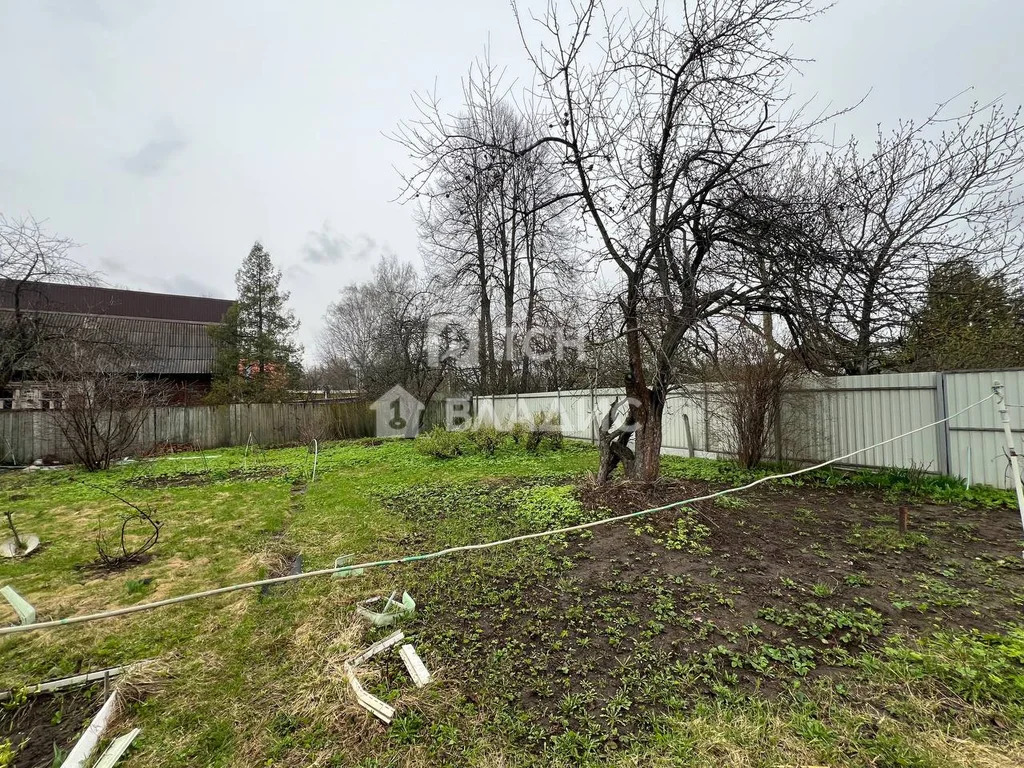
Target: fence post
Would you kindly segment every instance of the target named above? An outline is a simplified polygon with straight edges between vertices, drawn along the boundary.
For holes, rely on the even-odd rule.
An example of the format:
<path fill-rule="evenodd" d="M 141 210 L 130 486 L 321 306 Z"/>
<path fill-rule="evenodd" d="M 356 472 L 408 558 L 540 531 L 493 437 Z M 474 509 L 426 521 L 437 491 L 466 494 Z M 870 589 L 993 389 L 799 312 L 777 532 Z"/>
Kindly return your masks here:
<path fill-rule="evenodd" d="M 590 390 L 590 423 L 591 441 L 593 445 L 597 445 L 597 436 L 596 431 L 597 427 L 596 408 L 595 393 L 593 385 Z"/>
<path fill-rule="evenodd" d="M 1016 493 L 1017 502 L 1021 520 L 1022 529 L 1024 529 L 1024 481 L 1021 476 L 1018 458 L 1016 451 L 1005 398 L 1004 386 L 998 381 L 993 381 L 993 390 L 996 395 L 996 403 L 1005 437 L 1007 450 Z"/>
<path fill-rule="evenodd" d="M 947 418 L 949 414 L 949 407 L 945 373 L 937 373 L 935 379 L 936 420 L 943 419 L 937 431 L 937 445 L 938 469 L 940 473 L 948 476 L 952 474 L 950 451 L 950 424 Z"/>
<path fill-rule="evenodd" d="M 687 443 L 688 453 L 689 458 L 694 458 L 695 454 L 692 437 L 690 421 L 688 414 L 684 413 L 682 416 Z"/>
<path fill-rule="evenodd" d="M 712 452 L 711 444 L 710 425 L 711 416 L 710 413 L 710 397 L 706 381 L 703 385 L 704 415 L 704 451 L 708 453 Z"/>

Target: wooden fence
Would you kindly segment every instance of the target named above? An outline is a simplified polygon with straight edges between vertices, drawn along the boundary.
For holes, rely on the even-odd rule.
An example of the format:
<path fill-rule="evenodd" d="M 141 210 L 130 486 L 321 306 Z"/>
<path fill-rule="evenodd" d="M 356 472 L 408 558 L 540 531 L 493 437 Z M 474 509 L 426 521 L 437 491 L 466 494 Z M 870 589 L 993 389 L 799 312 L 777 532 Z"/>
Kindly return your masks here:
<path fill-rule="evenodd" d="M 187 444 L 205 449 L 246 444 L 250 436 L 263 447 L 286 445 L 317 439 L 341 439 L 374 436 L 376 417 L 366 401 L 338 402 L 309 401 L 288 403 L 239 404 L 212 406 L 158 407 L 150 409 L 128 454 L 136 456 L 160 451 L 161 446 Z M 75 457 L 70 445 L 61 432 L 57 420 L 60 415 L 52 411 L 9 410 L 0 412 L 0 465 L 24 465 L 40 458 L 52 458 L 61 462 L 73 462 Z M 427 405 L 423 425 L 427 428 L 444 421 L 444 401 L 435 401 Z"/>

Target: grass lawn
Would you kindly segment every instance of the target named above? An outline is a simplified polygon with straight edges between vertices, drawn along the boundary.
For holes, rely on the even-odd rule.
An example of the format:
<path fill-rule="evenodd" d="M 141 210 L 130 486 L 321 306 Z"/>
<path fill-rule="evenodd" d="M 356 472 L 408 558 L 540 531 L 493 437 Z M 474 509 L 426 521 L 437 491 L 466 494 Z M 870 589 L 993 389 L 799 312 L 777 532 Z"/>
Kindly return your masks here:
<path fill-rule="evenodd" d="M 0 638 L 0 689 L 146 659 L 159 661 L 126 681 L 132 698 L 115 732 L 142 727 L 124 766 L 640 766 L 1018 766 L 1024 763 L 1024 570 L 1018 519 L 1011 494 L 908 473 L 827 472 L 584 532 L 334 579 L 322 578 L 212 598 L 84 625 Z M 737 484 L 754 476 L 724 462 L 665 458 L 665 480 L 653 486 L 592 487 L 596 453 L 586 445 L 543 445 L 534 453 L 504 437 L 492 455 L 459 438 L 435 451 L 462 454 L 442 459 L 421 450 L 429 440 L 336 442 L 320 451 L 316 483 L 308 482 L 312 457 L 301 447 L 243 455 L 242 448 L 138 462 L 93 475 L 69 469 L 0 475 L 0 501 L 13 509 L 20 532 L 39 534 L 44 546 L 28 560 L 0 562 L 0 578 L 37 606 L 39 621 L 97 611 L 289 572 L 300 555 L 304 571 L 327 567 L 342 553 L 366 560 L 437 550 L 642 509 Z M 354 615 L 355 601 L 408 588 L 420 607 L 402 626 L 437 679 L 425 689 L 414 689 L 396 653 L 370 663 L 366 687 L 399 710 L 389 728 L 355 705 L 343 673 L 343 659 L 392 630 L 372 629 Z M 0 710 L 0 765 L 50 766 L 101 704 L 102 691 L 95 688 L 56 696 L 15 696 Z M 107 491 L 154 509 L 164 526 L 150 561 L 112 573 L 79 567 L 95 560 L 97 530 L 113 532 L 125 507 Z M 897 509 L 909 506 L 909 531 L 897 532 Z"/>

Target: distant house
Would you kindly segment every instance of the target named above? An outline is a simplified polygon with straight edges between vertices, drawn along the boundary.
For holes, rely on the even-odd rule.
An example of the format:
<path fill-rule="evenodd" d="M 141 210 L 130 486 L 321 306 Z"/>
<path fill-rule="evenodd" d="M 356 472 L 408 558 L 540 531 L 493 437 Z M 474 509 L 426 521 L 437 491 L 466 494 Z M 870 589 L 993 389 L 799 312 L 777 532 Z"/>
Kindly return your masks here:
<path fill-rule="evenodd" d="M 87 332 L 91 338 L 103 338 L 106 343 L 134 351 L 130 373 L 144 379 L 160 380 L 172 384 L 172 402 L 183 403 L 195 402 L 210 389 L 215 351 L 207 328 L 222 321 L 232 301 L 226 300 L 77 285 L 46 283 L 18 283 L 12 280 L 0 280 L 0 328 L 10 327 L 16 311 L 50 329 L 67 329 L 69 333 Z M 60 392 L 49 391 L 38 378 L 30 363 L 26 363 L 0 391 L 0 409 L 48 408 L 59 407 Z"/>

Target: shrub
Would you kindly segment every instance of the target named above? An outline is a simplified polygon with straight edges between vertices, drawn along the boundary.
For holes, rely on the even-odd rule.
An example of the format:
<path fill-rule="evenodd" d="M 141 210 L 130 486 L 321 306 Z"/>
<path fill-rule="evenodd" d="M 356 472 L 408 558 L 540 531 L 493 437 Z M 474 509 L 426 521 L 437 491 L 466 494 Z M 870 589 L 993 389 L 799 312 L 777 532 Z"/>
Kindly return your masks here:
<path fill-rule="evenodd" d="M 768 450 L 773 437 L 781 443 L 783 393 L 795 384 L 797 366 L 789 357 L 780 354 L 760 337 L 750 332 L 741 332 L 731 342 L 711 372 L 711 376 L 722 384 L 719 396 L 723 402 L 739 464 L 746 469 L 758 467 Z M 776 444 L 775 450 L 780 453 L 783 446 Z"/>
<path fill-rule="evenodd" d="M 440 426 L 435 426 L 432 430 L 419 436 L 416 440 L 417 450 L 422 454 L 441 459 L 450 459 L 464 454 L 467 440 L 464 433 L 456 431 L 449 431 Z"/>
<path fill-rule="evenodd" d="M 528 437 L 529 431 L 525 425 L 520 422 L 515 422 L 508 431 L 509 434 L 516 445 L 519 445 Z"/>
<path fill-rule="evenodd" d="M 557 428 L 549 430 L 548 435 L 549 443 L 552 449 L 557 451 L 562 449 L 564 438 L 560 425 L 560 417 L 556 414 L 550 422 L 550 425 Z"/>
<path fill-rule="evenodd" d="M 534 452 L 538 451 L 545 437 L 549 437 L 549 442 L 553 450 L 562 449 L 563 437 L 561 432 L 559 415 L 555 414 L 550 417 L 543 410 L 533 415 L 533 426 L 527 438 L 526 447 L 529 452 Z"/>
<path fill-rule="evenodd" d="M 500 443 L 500 436 L 496 428 L 492 425 L 482 425 L 468 433 L 469 439 L 477 448 L 482 453 L 487 456 L 493 456 Z"/>

